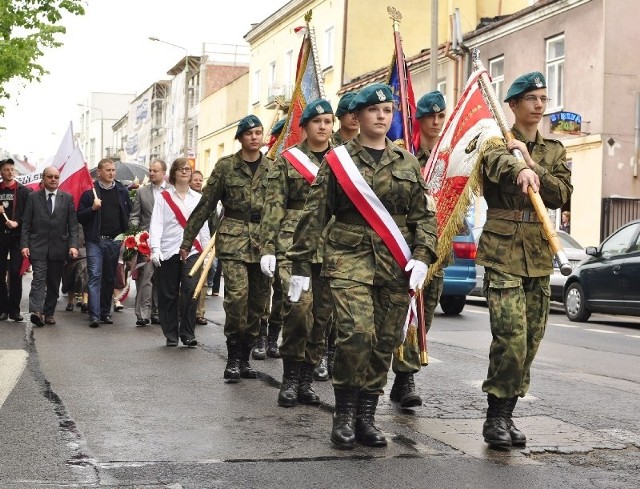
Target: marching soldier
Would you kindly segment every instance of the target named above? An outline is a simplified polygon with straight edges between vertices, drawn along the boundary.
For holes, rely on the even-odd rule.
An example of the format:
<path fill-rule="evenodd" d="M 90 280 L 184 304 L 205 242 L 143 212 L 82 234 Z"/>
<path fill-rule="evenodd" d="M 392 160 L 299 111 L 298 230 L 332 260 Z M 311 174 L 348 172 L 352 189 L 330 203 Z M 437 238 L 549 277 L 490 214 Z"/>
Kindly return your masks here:
<path fill-rule="evenodd" d="M 354 138 L 359 133 L 359 124 L 357 119 L 353 113 L 349 112 L 349 105 L 358 92 L 348 92 L 341 97 L 338 103 L 335 115 L 340 124 L 338 130 L 333 133 L 332 140 L 334 146 L 344 144 Z"/>
<path fill-rule="evenodd" d="M 416 117 L 419 123 L 421 147 L 416 155 L 422 169 L 426 165 L 432 150 L 437 143 L 444 124 L 446 105 L 443 94 L 437 90 L 422 96 L 416 106 Z M 403 350 L 403 361 L 399 359 L 397 354 L 393 354 L 392 369 L 395 374 L 395 379 L 390 394 L 390 400 L 400 403 L 401 408 L 421 406 L 422 400 L 415 388 L 414 376 L 421 368 L 418 345 L 406 341 Z M 442 292 L 444 272 L 440 267 L 423 291 L 424 317 L 427 334 L 432 324 L 434 314 Z M 446 262 L 443 267 L 447 266 Z"/>
<path fill-rule="evenodd" d="M 302 212 L 303 206 L 322 159 L 331 147 L 330 139 L 334 119 L 332 107 L 326 100 L 319 99 L 307 104 L 298 124 L 305 129 L 306 138 L 299 144 L 282 152 L 267 177 L 267 194 L 261 227 L 262 249 L 261 267 L 266 276 L 273 276 L 277 264 L 282 290 L 288 290 L 291 273 L 291 263 L 285 257 L 285 253 L 292 244 L 293 232 Z M 284 298 L 284 312 L 282 338 L 280 353 L 283 359 L 283 378 L 278 397 L 278 404 L 285 407 L 295 406 L 298 402 L 305 404 L 320 404 L 320 399 L 312 386 L 314 369 L 322 358 L 327 327 L 331 319 L 332 307 L 330 291 L 324 278 L 320 274 L 322 259 L 321 250 L 312 258 L 312 290 L 303 294 L 299 302 L 293 303 L 288 298 Z"/>
<path fill-rule="evenodd" d="M 255 339 L 258 335 L 260 318 L 264 312 L 269 290 L 269 281 L 260 271 L 259 237 L 260 223 L 266 185 L 266 177 L 271 161 L 261 154 L 263 126 L 255 115 L 248 115 L 239 122 L 235 137 L 240 141 L 241 148 L 237 153 L 221 158 L 215 166 L 203 191 L 202 198 L 191 215 L 185 228 L 181 251 L 184 256 L 189 251 L 196 235 L 207 219 L 215 212 L 219 200 L 224 208 L 224 217 L 216 234 L 216 254 L 222 264 L 225 281 L 225 295 L 223 305 L 226 317 L 224 328 L 227 343 L 228 359 L 223 377 L 234 384 L 241 378 L 256 378 L 257 374 L 250 365 L 249 358 Z"/>
<path fill-rule="evenodd" d="M 434 213 L 428 210 L 426 188 L 416 158 L 386 138 L 393 116 L 393 96 L 389 85 L 373 84 L 362 89 L 351 102 L 348 110 L 355 113 L 360 125 L 360 134 L 351 141 L 328 152 L 313 183 L 287 256 L 293 262 L 289 293 L 290 300 L 296 303 L 309 284 L 313 259 L 322 230 L 333 215 L 336 219 L 328 228 L 325 244 L 323 270 L 331 289 L 337 334 L 333 373 L 335 401 L 331 439 L 334 444 L 347 448 L 353 447 L 356 441 L 369 446 L 386 446 L 386 437 L 374 426 L 375 411 L 387 379 L 393 350 L 400 344 L 410 299 L 407 290 L 422 287 L 430 263 L 435 262 L 436 224 Z"/>
<path fill-rule="evenodd" d="M 526 445 L 526 436 L 515 427 L 512 416 L 518 397 L 524 397 L 530 385 L 530 368 L 544 334 L 549 311 L 550 290 L 549 277 L 552 272 L 552 253 L 527 191 L 529 186 L 539 194 L 547 208 L 556 209 L 569 201 L 572 191 L 565 149 L 559 141 L 543 138 L 537 128 L 548 103 L 545 78 L 540 72 L 533 72 L 518 77 L 509 88 L 506 99 L 516 119 L 512 130 L 516 139 L 504 145 L 490 148 L 484 153 L 482 170 L 483 192 L 488 206 L 487 218 L 478 246 L 477 263 L 485 267 L 484 294 L 488 303 L 492 336 L 487 377 L 482 386 L 488 397 L 487 418 L 483 427 L 484 441 L 493 446 Z M 509 152 L 514 149 L 520 149 L 526 161 L 520 162 Z"/>

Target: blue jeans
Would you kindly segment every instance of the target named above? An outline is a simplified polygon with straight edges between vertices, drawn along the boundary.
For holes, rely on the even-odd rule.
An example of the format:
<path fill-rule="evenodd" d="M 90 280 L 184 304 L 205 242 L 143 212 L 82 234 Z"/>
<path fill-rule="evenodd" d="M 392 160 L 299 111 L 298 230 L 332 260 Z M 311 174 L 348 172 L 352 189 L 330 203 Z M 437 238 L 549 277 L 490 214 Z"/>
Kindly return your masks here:
<path fill-rule="evenodd" d="M 108 239 L 100 239 L 99 242 L 86 242 L 87 264 L 88 273 L 89 315 L 89 321 L 105 318 L 110 315 L 114 287 L 115 275 L 119 254 L 121 242 Z"/>

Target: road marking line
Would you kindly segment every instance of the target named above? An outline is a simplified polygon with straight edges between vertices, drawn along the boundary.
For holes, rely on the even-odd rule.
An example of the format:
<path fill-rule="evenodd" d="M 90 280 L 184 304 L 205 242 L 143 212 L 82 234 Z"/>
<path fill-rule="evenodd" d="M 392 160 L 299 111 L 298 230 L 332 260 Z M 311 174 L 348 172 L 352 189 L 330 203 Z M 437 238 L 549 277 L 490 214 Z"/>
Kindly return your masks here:
<path fill-rule="evenodd" d="M 475 310 L 467 308 L 465 311 L 468 312 L 472 313 L 488 315 L 489 313 L 488 311 L 480 310 Z"/>
<path fill-rule="evenodd" d="M 23 371 L 26 365 L 28 353 L 24 350 L 0 350 L 0 409 L 8 396 L 15 386 Z"/>
<path fill-rule="evenodd" d="M 640 335 L 624 335 L 631 338 L 635 338 L 640 339 Z"/>
<path fill-rule="evenodd" d="M 585 329 L 585 331 L 595 332 L 599 333 L 610 334 L 619 334 L 618 332 L 606 330 L 596 329 Z"/>
<path fill-rule="evenodd" d="M 579 326 L 570 324 L 552 323 L 548 323 L 549 325 L 558 327 L 571 328 L 579 328 Z"/>

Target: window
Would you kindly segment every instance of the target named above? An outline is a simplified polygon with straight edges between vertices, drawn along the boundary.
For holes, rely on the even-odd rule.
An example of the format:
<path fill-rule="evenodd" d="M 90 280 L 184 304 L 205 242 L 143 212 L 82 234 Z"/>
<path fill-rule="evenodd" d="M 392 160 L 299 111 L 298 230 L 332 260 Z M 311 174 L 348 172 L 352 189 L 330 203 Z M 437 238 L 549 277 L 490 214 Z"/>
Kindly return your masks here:
<path fill-rule="evenodd" d="M 276 63 L 277 62 L 273 61 L 269 64 L 268 77 L 268 84 L 267 84 L 269 87 L 273 85 L 276 81 L 277 80 L 276 73 Z"/>
<path fill-rule="evenodd" d="M 564 44 L 564 35 L 560 35 L 546 41 L 546 76 L 548 97 L 551 99 L 546 111 L 561 109 L 563 106 L 563 90 L 564 68 L 565 53 Z"/>
<path fill-rule="evenodd" d="M 287 84 L 293 84 L 295 80 L 293 79 L 294 75 L 293 62 L 294 64 L 293 51 L 294 50 L 290 50 L 285 53 L 284 71 L 284 75 L 283 82 Z"/>
<path fill-rule="evenodd" d="M 322 69 L 333 67 L 334 63 L 334 44 L 335 30 L 333 26 L 332 26 L 324 30 L 322 61 Z"/>
<path fill-rule="evenodd" d="M 489 74 L 491 78 L 492 82 L 492 86 L 499 101 L 503 100 L 504 72 L 504 56 L 501 56 L 489 61 Z"/>
<path fill-rule="evenodd" d="M 260 70 L 256 70 L 253 77 L 252 92 L 252 103 L 256 104 L 259 103 L 260 99 L 261 77 Z"/>
<path fill-rule="evenodd" d="M 601 252 L 603 256 L 608 257 L 623 254 L 630 248 L 631 240 L 638 229 L 638 224 L 630 225 L 619 230 L 606 241 L 602 244 Z"/>
<path fill-rule="evenodd" d="M 437 81 L 436 90 L 440 91 L 443 95 L 445 99 L 445 103 L 446 101 L 446 79 L 442 80 Z"/>

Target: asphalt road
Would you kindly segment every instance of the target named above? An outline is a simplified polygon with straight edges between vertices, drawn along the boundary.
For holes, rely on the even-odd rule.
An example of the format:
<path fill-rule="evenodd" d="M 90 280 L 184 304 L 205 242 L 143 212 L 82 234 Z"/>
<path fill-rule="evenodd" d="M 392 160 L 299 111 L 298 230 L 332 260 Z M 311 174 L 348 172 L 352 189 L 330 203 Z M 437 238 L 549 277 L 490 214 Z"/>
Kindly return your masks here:
<path fill-rule="evenodd" d="M 166 348 L 159 326 L 136 328 L 131 297 L 123 312 L 114 314 L 115 324 L 89 329 L 86 316 L 78 311 L 56 313 L 58 325 L 33 330 L 28 323 L 0 322 L 0 488 L 101 487 L 182 488 L 359 487 L 508 487 L 637 488 L 640 441 L 640 370 L 640 320 L 596 315 L 587 323 L 570 323 L 562 313 L 553 312 L 532 373 L 532 389 L 516 408 L 516 422 L 530 438 L 526 449 L 503 451 L 488 450 L 480 437 L 486 402 L 480 388 L 487 366 L 489 338 L 487 311 L 483 300 L 471 299 L 459 317 L 445 317 L 438 311 L 429 338 L 430 364 L 416 376 L 423 407 L 402 411 L 385 397 L 380 402 L 376 424 L 389 436 L 387 449 L 357 448 L 351 451 L 336 450 L 329 441 L 333 400 L 330 383 L 315 383 L 324 403 L 319 407 L 280 408 L 275 404 L 282 370 L 280 360 L 252 361 L 260 377 L 229 386 L 222 378 L 226 355 L 221 325 L 224 319 L 221 296 L 207 298 L 207 326 L 197 327 L 198 349 Z"/>

